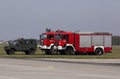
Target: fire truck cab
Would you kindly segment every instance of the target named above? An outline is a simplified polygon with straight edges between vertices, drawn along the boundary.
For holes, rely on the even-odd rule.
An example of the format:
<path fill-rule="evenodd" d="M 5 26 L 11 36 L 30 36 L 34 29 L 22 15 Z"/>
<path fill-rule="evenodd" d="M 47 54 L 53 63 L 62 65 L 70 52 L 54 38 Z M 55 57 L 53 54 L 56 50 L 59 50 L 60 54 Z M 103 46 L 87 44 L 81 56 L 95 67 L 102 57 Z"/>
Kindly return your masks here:
<path fill-rule="evenodd" d="M 50 54 L 50 50 L 51 48 L 54 44 L 54 38 L 55 32 L 44 32 L 46 33 L 42 33 L 40 36 L 40 44 L 39 48 L 43 51 L 45 51 L 46 54 Z"/>
<path fill-rule="evenodd" d="M 68 32 L 60 31 L 56 33 L 55 36 L 55 41 L 53 49 L 54 54 L 58 53 L 63 54 L 74 54 L 75 49 L 74 46 L 74 41 L 75 43 L 74 38 L 74 34 L 72 32 Z"/>
<path fill-rule="evenodd" d="M 104 32 L 78 32 L 76 33 L 72 32 L 68 32 L 60 31 L 56 33 L 54 38 L 55 38 L 54 44 L 51 48 L 52 53 L 57 54 L 57 53 L 64 54 L 89 54 L 102 55 L 102 54 L 111 52 L 112 48 L 112 44 L 111 43 L 112 39 L 110 38 L 112 38 L 112 34 Z"/>

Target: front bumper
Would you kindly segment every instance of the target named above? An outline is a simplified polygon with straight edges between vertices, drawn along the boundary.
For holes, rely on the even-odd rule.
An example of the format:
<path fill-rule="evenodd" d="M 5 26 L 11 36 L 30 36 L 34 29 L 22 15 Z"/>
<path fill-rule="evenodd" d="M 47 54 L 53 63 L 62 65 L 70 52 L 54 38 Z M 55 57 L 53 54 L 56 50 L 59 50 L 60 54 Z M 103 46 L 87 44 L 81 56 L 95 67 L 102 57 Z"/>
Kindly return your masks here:
<path fill-rule="evenodd" d="M 67 48 L 60 46 L 56 46 L 58 51 L 61 50 L 59 51 L 64 50 Z"/>
<path fill-rule="evenodd" d="M 45 45 L 41 46 L 40 44 L 39 48 L 42 50 L 45 50 L 50 49 L 50 45 L 49 47 Z"/>

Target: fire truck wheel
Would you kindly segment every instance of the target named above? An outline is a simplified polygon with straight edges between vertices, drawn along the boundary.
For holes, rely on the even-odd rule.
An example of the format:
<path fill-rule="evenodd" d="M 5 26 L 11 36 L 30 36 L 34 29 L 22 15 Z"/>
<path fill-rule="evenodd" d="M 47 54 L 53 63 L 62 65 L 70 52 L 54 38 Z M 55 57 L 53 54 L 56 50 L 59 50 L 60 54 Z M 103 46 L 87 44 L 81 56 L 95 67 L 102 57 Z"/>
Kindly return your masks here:
<path fill-rule="evenodd" d="M 65 51 L 61 50 L 63 51 L 60 51 L 60 55 L 65 55 Z"/>
<path fill-rule="evenodd" d="M 72 47 L 67 47 L 65 53 L 67 55 L 71 55 L 75 54 L 75 53 Z"/>
<path fill-rule="evenodd" d="M 97 48 L 95 51 L 95 55 L 102 55 L 103 53 L 103 49 L 101 48 Z"/>
<path fill-rule="evenodd" d="M 9 49 L 6 53 L 9 55 L 11 55 L 15 54 L 15 50 L 13 49 Z"/>
<path fill-rule="evenodd" d="M 58 54 L 57 48 L 54 46 L 52 46 L 50 50 L 50 54 Z"/>
<path fill-rule="evenodd" d="M 50 55 L 50 52 L 49 51 L 45 51 L 45 54 Z"/>

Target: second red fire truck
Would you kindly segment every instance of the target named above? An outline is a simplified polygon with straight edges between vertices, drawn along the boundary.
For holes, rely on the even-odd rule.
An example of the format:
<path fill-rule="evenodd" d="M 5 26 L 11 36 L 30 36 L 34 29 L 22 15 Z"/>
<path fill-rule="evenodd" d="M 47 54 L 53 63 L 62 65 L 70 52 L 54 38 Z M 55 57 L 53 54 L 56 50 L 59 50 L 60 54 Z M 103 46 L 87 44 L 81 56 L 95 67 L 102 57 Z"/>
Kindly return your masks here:
<path fill-rule="evenodd" d="M 55 32 L 54 31 L 50 31 L 48 32 L 42 33 L 40 36 L 40 43 L 39 47 L 43 52 L 44 50 L 46 54 L 51 54 L 51 46 L 52 48 L 54 44 L 54 40 Z"/>
<path fill-rule="evenodd" d="M 53 35 L 54 42 L 52 42 L 54 43 L 50 42 L 51 44 L 47 43 L 46 46 L 46 47 L 44 46 L 45 49 L 44 50 L 48 52 L 50 53 L 48 54 L 68 54 L 66 55 L 73 54 L 90 54 L 101 55 L 105 53 L 111 53 L 112 49 L 112 43 L 111 45 L 112 38 L 112 34 L 104 32 L 75 32 L 77 33 L 72 32 L 68 32 L 57 30 L 59 31 L 54 32 Z M 45 41 L 48 40 L 50 41 L 51 40 L 48 39 L 44 40 L 44 45 L 45 43 Z M 45 48 L 47 47 L 49 48 L 49 50 Z M 48 47 L 47 44 L 49 44 L 49 45 Z M 49 36 L 50 35 L 46 36 L 49 37 Z M 49 32 L 48 34 L 50 34 Z"/>

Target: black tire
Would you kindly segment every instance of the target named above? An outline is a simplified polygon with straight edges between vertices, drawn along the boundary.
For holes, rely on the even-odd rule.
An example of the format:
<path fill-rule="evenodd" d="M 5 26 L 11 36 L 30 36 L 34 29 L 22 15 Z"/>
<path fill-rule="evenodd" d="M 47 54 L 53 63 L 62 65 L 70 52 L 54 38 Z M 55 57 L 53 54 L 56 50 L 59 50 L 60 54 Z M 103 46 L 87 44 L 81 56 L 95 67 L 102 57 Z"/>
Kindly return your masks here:
<path fill-rule="evenodd" d="M 59 51 L 60 53 L 60 55 L 65 55 L 65 51 L 63 50 Z"/>
<path fill-rule="evenodd" d="M 14 55 L 15 54 L 15 50 L 13 49 L 9 49 L 9 50 L 5 52 L 9 55 Z"/>
<path fill-rule="evenodd" d="M 58 51 L 56 47 L 54 46 L 52 46 L 50 50 L 50 54 L 58 54 Z"/>
<path fill-rule="evenodd" d="M 65 54 L 67 55 L 71 55 L 75 54 L 75 53 L 72 47 L 67 47 L 69 48 L 66 48 Z"/>
<path fill-rule="evenodd" d="M 81 53 L 80 52 L 76 52 L 75 55 L 81 55 Z"/>
<path fill-rule="evenodd" d="M 30 49 L 27 51 L 25 51 L 26 56 L 27 55 L 31 55 L 35 54 L 35 50 L 34 49 Z"/>
<path fill-rule="evenodd" d="M 25 51 L 25 54 L 28 55 L 29 54 L 28 51 Z"/>
<path fill-rule="evenodd" d="M 101 48 L 97 48 L 95 51 L 95 55 L 102 55 L 103 53 L 103 49 Z"/>
<path fill-rule="evenodd" d="M 45 51 L 46 56 L 47 55 L 50 55 L 50 51 Z"/>

